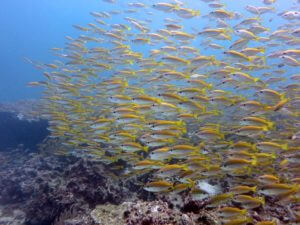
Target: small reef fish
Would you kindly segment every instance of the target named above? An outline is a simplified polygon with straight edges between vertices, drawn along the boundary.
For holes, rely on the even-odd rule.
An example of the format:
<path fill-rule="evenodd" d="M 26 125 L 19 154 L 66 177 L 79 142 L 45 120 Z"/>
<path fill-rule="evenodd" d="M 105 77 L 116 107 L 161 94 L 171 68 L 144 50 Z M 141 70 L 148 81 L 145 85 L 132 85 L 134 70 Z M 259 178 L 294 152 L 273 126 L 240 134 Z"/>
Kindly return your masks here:
<path fill-rule="evenodd" d="M 233 225 L 252 224 L 264 225 L 275 224 L 295 224 L 300 221 L 299 205 L 300 143 L 300 94 L 299 73 L 300 59 L 299 1 L 271 0 L 244 1 L 203 0 L 197 1 L 144 1 L 124 2 L 113 0 L 102 0 L 103 8 L 110 8 L 108 12 L 104 11 L 90 12 L 94 22 L 73 26 L 77 35 L 65 36 L 66 46 L 51 49 L 57 60 L 45 63 L 37 63 L 27 58 L 25 60 L 43 72 L 42 80 L 30 82 L 29 87 L 43 88 L 42 114 L 49 122 L 50 139 L 61 143 L 61 149 L 56 154 L 82 156 L 102 162 L 107 168 L 120 166 L 132 176 L 147 174 L 141 183 L 145 190 L 158 195 L 182 195 L 203 202 L 203 208 L 213 209 L 218 215 L 219 224 Z M 284 215 L 268 215 L 269 210 L 278 212 L 274 207 L 290 211 Z M 258 221 L 257 212 L 263 212 Z"/>

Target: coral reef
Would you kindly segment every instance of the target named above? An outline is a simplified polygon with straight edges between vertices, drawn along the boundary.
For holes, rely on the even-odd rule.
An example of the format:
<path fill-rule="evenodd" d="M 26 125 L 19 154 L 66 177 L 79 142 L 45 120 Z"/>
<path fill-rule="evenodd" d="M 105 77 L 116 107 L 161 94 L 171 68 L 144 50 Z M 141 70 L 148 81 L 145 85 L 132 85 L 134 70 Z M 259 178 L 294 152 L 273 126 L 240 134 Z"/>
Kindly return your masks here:
<path fill-rule="evenodd" d="M 171 207 L 167 202 L 160 200 L 154 201 L 145 201 L 129 202 L 125 202 L 120 205 L 99 205 L 90 213 L 95 222 L 101 225 L 111 224 L 112 225 L 178 225 L 192 225 L 201 224 L 212 225 L 216 224 L 215 219 L 208 213 L 201 213 L 197 214 L 191 213 L 182 213 L 179 209 Z"/>
<path fill-rule="evenodd" d="M 107 224 L 132 224 L 136 225 L 157 224 L 184 224 L 180 222 L 184 216 L 179 211 L 175 210 L 171 210 L 166 202 L 159 201 L 147 202 L 137 201 L 139 202 L 125 202 L 119 206 L 111 205 L 100 205 L 95 208 L 91 213 L 91 214 L 95 221 L 102 225 Z"/>
<path fill-rule="evenodd" d="M 118 204 L 126 200 L 134 201 L 134 199 L 141 198 L 145 193 L 140 187 L 140 191 L 131 179 L 115 179 L 116 175 L 112 174 L 104 165 L 97 162 L 92 162 L 82 159 L 74 157 L 55 156 L 55 155 L 48 156 L 34 153 L 24 154 L 23 149 L 16 149 L 15 151 L 9 152 L 2 152 L 0 158 L 1 162 L 0 169 L 0 204 L 8 211 L 19 210 L 25 213 L 25 224 L 32 225 L 52 224 L 56 220 L 61 217 L 65 217 L 69 210 L 77 211 L 76 216 L 82 217 L 89 214 L 89 210 L 94 208 L 96 205 L 105 203 Z M 81 221 L 79 224 L 86 224 Z"/>
<path fill-rule="evenodd" d="M 207 207 L 210 199 L 195 200 L 185 191 L 166 195 L 162 193 L 154 195 L 143 190 L 142 186 L 136 185 L 147 178 L 148 174 L 131 176 L 118 175 L 114 167 L 108 167 L 102 163 L 72 156 L 57 155 L 46 152 L 34 153 L 24 153 L 24 149 L 20 148 L 11 151 L 0 152 L 0 225 L 7 225 L 115 225 L 161 225 L 165 224 L 180 225 L 212 225 L 219 224 L 217 215 L 216 208 Z M 291 216 L 288 208 L 284 208 L 277 204 L 275 199 L 266 198 L 269 203 L 267 207 L 257 209 L 252 216 L 257 221 L 261 221 L 267 218 L 276 218 L 283 224 L 291 224 L 289 219 Z M 47 148 L 58 148 L 59 145 L 48 144 Z"/>
<path fill-rule="evenodd" d="M 161 225 L 165 224 L 180 225 L 212 225 L 219 224 L 216 207 L 208 207 L 210 198 L 204 198 L 200 200 L 194 200 L 187 190 L 179 193 L 158 194 L 154 195 L 143 190 L 143 187 L 138 185 L 149 179 L 149 174 L 126 176 L 117 170 L 121 165 L 115 165 L 107 166 L 103 163 L 69 155 L 62 155 L 48 154 L 54 149 L 59 149 L 59 143 L 49 140 L 42 145 L 45 149 L 37 153 L 27 152 L 21 147 L 17 148 L 12 151 L 0 151 L 0 225 L 109 225 Z M 266 198 L 267 206 L 258 208 L 250 215 L 257 221 L 261 221 L 274 218 L 282 224 L 291 224 L 290 220 L 293 216 L 290 209 L 282 207 L 274 198 Z M 221 187 L 226 187 L 225 182 Z M 212 185 L 207 185 L 210 189 Z"/>
<path fill-rule="evenodd" d="M 3 225 L 17 225 L 24 224 L 25 220 L 25 215 L 23 211 L 17 209 L 11 210 L 7 209 L 9 208 L 5 208 L 1 206 L 0 207 L 0 224 Z"/>

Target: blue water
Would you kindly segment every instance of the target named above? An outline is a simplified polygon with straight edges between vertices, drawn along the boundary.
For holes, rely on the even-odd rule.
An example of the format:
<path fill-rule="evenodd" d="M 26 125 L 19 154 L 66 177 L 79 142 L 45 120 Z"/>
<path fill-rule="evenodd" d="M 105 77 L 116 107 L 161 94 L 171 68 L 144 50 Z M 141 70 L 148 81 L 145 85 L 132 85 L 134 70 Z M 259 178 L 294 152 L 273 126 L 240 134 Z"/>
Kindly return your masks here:
<path fill-rule="evenodd" d="M 41 88 L 30 88 L 25 85 L 29 82 L 43 80 L 42 71 L 37 69 L 32 65 L 25 61 L 23 57 L 42 63 L 51 63 L 56 57 L 51 54 L 49 49 L 53 47 L 64 47 L 65 37 L 67 35 L 74 37 L 78 36 L 80 32 L 72 27 L 72 24 L 85 25 L 94 19 L 88 12 L 96 11 L 122 10 L 126 4 L 133 1 L 119 1 L 115 4 L 106 3 L 100 0 L 28 0 L 24 1 L 18 0 L 1 1 L 0 14 L 0 32 L 1 54 L 0 63 L 1 67 L 0 86 L 0 101 L 10 101 L 29 98 L 38 98 L 41 93 Z M 244 0 L 236 1 L 229 0 L 221 1 L 226 4 L 229 11 L 237 11 L 248 17 L 254 17 L 249 13 L 242 8 L 251 1 Z M 280 17 L 275 14 L 267 14 L 262 16 L 266 22 L 263 24 L 268 27 L 273 31 L 277 29 L 278 25 L 285 23 Z M 198 30 L 212 23 L 202 17 L 198 17 L 191 20 L 186 20 L 185 24 L 189 24 L 189 28 L 185 29 L 187 31 L 193 27 Z M 202 15 L 208 14 L 208 9 L 207 4 L 199 0 L 195 1 L 185 1 L 188 7 L 200 9 Z M 295 1 L 279 0 L 274 5 L 278 13 L 291 8 Z M 165 16 L 165 14 L 156 10 L 150 9 L 157 17 L 153 21 L 153 28 L 161 28 L 162 21 L 161 16 Z M 253 0 L 250 4 L 256 6 L 263 6 L 262 0 Z M 124 20 L 118 21 L 123 15 L 114 17 L 110 22 L 123 23 Z M 128 16 L 143 20 L 144 15 L 128 14 Z M 199 40 L 194 46 L 200 46 Z M 169 17 L 174 17 L 175 15 L 170 13 Z M 273 18 L 272 22 L 268 22 L 269 18 Z M 142 1 L 141 2 L 148 3 L 148 1 Z M 160 1 L 151 1 L 155 3 Z M 232 23 L 236 23 L 235 19 Z M 206 53 L 211 54 L 211 52 Z"/>
<path fill-rule="evenodd" d="M 37 69 L 22 58 L 25 57 L 43 63 L 51 63 L 55 58 L 48 50 L 53 47 L 63 47 L 66 39 L 63 37 L 67 35 L 73 36 L 77 36 L 79 32 L 72 27 L 72 24 L 80 24 L 84 25 L 92 21 L 92 17 L 89 12 L 102 9 L 103 5 L 101 1 L 93 0 L 28 0 L 24 1 L 18 0 L 1 1 L 0 14 L 0 36 L 1 50 L 0 63 L 1 67 L 0 76 L 0 101 L 10 101 L 27 98 L 36 98 L 40 96 L 41 88 L 32 88 L 25 86 L 29 81 L 43 80 L 42 71 Z"/>

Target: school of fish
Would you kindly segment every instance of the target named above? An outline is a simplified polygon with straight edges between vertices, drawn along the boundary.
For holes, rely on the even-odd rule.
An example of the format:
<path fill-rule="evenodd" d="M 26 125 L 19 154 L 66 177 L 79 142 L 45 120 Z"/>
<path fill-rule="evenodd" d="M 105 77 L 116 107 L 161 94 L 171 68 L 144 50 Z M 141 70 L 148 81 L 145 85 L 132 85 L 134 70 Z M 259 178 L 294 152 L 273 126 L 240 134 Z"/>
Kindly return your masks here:
<path fill-rule="evenodd" d="M 143 185 L 145 190 L 161 194 L 173 194 L 185 191 L 195 200 L 209 199 L 208 209 L 216 207 L 221 224 L 238 225 L 251 223 L 261 225 L 285 224 L 277 218 L 270 216 L 261 222 L 253 218 L 256 208 L 268 206 L 270 199 L 275 199 L 288 210 L 289 224 L 297 224 L 300 220 L 300 32 L 300 1 L 290 1 L 290 10 L 282 11 L 276 4 L 285 0 L 262 0 L 256 6 L 243 2 L 243 13 L 234 11 L 220 0 L 195 0 L 191 8 L 187 2 L 178 0 L 122 2 L 122 7 L 118 7 L 119 0 L 103 0 L 101 4 L 111 4 L 117 10 L 91 12 L 94 22 L 84 25 L 73 25 L 82 34 L 76 38 L 66 36 L 67 42 L 65 48 L 54 48 L 50 50 L 60 59 L 48 64 L 31 63 L 44 70 L 44 81 L 30 82 L 30 86 L 43 86 L 43 115 L 49 119 L 50 137 L 60 140 L 65 148 L 58 150 L 58 154 L 70 153 L 101 161 L 109 166 L 121 161 L 127 164 L 122 168 L 124 176 L 151 173 L 151 179 Z M 283 21 L 278 28 L 272 24 L 273 19 Z M 115 17 L 122 23 L 113 23 Z M 197 23 L 206 25 L 197 27 Z"/>

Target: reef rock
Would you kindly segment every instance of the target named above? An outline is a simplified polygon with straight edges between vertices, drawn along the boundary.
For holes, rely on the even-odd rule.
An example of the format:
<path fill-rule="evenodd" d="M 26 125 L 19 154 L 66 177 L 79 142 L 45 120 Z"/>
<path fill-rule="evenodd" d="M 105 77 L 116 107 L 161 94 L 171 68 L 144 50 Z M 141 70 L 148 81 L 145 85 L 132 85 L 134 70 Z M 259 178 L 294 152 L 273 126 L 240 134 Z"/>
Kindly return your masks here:
<path fill-rule="evenodd" d="M 125 201 L 132 201 L 137 198 L 143 196 L 143 189 L 139 190 L 132 180 L 117 179 L 116 175 L 109 171 L 103 164 L 69 156 L 68 157 L 51 155 L 33 154 L 24 154 L 21 148 L 11 152 L 2 152 L 0 156 L 0 203 L 7 211 L 20 210 L 25 213 L 25 225 L 33 225 L 54 224 L 55 221 L 61 221 L 61 217 L 67 217 L 75 212 L 76 216 L 83 216 L 89 215 L 89 211 L 99 204 L 103 204 L 107 203 L 114 204 L 119 204 Z M 82 220 L 71 224 L 85 224 Z M 66 223 L 56 223 L 60 225 Z M 85 221 L 89 221 L 88 217 Z"/>

